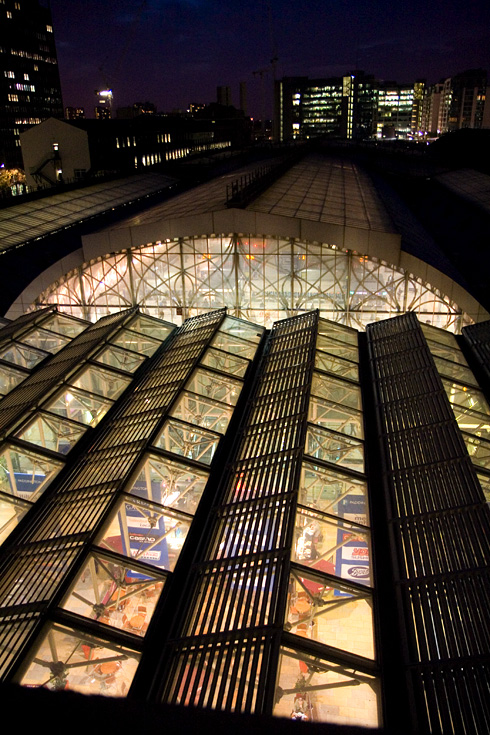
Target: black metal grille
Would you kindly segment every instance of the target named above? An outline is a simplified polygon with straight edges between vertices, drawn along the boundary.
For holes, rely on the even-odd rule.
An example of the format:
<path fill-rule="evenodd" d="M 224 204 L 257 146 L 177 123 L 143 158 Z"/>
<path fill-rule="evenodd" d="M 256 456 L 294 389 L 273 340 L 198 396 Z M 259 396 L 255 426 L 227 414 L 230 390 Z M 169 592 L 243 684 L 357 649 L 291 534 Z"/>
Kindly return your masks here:
<path fill-rule="evenodd" d="M 0 664 L 5 676 L 12 676 L 15 668 L 22 664 L 22 658 L 31 641 L 30 636 L 38 632 L 39 626 L 55 610 L 56 601 L 78 568 L 82 555 L 86 555 L 102 523 L 106 520 L 145 449 L 162 423 L 169 407 L 225 315 L 225 311 L 221 310 L 192 319 L 175 334 L 170 346 L 164 345 L 147 364 L 146 369 L 133 382 L 133 390 L 121 398 L 113 414 L 101 424 L 88 453 L 76 460 L 70 470 L 52 485 L 46 499 L 35 506 L 35 512 L 19 531 L 15 543 L 0 561 L 0 619 L 5 623 L 2 629 L 4 636 L 0 641 Z M 118 320 L 111 315 L 75 339 L 71 359 L 78 359 L 81 339 L 90 350 L 105 336 L 108 326 Z M 38 619 L 30 625 L 9 626 L 12 605 L 16 606 L 18 616 L 35 603 Z M 179 350 L 181 339 L 184 343 L 184 351 Z"/>
<path fill-rule="evenodd" d="M 489 600 L 490 516 L 450 405 L 421 330 L 414 315 L 408 314 L 385 322 L 370 325 L 367 330 L 383 456 L 382 471 L 386 494 L 395 582 L 399 600 L 400 634 L 404 640 L 406 676 L 413 702 L 414 731 L 434 733 L 484 733 L 490 728 L 490 699 L 483 693 L 488 691 L 489 673 L 490 627 L 486 621 Z"/>
<path fill-rule="evenodd" d="M 160 690 L 165 701 L 243 712 L 271 712 L 280 637 L 284 616 L 284 596 L 287 591 L 290 549 L 293 532 L 297 486 L 305 437 L 308 403 L 314 359 L 318 314 L 313 313 L 277 323 L 272 331 L 253 394 L 236 444 L 235 457 L 223 478 L 218 495 L 221 500 L 209 529 L 209 543 L 201 561 L 192 573 L 187 611 L 176 630 L 166 656 L 167 665 L 162 672 Z"/>

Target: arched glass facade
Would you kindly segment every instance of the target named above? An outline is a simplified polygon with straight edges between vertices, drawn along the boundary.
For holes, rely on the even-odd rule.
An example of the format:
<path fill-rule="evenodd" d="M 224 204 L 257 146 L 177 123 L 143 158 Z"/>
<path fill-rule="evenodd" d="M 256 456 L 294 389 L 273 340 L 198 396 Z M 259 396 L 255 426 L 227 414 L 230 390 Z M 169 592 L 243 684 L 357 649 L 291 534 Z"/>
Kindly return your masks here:
<path fill-rule="evenodd" d="M 191 316 L 225 306 L 231 314 L 269 327 L 275 320 L 319 308 L 322 317 L 362 330 L 366 324 L 410 311 L 415 311 L 422 322 L 456 332 L 472 321 L 452 300 L 431 286 L 400 268 L 378 259 L 323 243 L 300 241 L 294 238 L 260 237 L 228 234 L 217 236 L 193 236 L 156 242 L 92 260 L 69 273 L 40 294 L 34 305 L 57 304 L 60 309 L 74 316 L 94 320 L 104 315 L 135 305 L 153 316 L 178 323 Z"/>

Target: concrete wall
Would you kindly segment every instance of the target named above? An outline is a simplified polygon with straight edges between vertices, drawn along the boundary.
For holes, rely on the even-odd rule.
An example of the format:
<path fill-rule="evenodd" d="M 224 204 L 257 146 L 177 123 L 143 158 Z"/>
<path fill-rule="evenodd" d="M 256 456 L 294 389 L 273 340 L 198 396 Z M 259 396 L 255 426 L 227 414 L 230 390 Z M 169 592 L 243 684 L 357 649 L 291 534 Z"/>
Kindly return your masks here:
<path fill-rule="evenodd" d="M 91 166 L 88 140 L 88 136 L 86 132 L 63 121 L 54 118 L 50 118 L 20 135 L 22 153 L 26 175 L 27 184 L 34 187 L 39 184 L 56 183 L 62 177 L 65 182 L 75 179 L 75 170 L 88 172 Z M 39 171 L 38 175 L 34 176 L 35 171 Z M 59 150 L 54 150 L 57 145 Z"/>

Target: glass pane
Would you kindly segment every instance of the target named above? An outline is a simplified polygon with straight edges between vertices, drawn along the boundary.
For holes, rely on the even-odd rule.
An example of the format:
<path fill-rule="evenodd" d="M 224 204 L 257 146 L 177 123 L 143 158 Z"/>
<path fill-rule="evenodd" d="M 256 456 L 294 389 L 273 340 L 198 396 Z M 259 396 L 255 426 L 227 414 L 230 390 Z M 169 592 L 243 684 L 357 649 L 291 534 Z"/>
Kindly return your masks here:
<path fill-rule="evenodd" d="M 158 447 L 175 454 L 209 465 L 212 460 L 218 445 L 220 437 L 198 428 L 175 421 L 167 421 L 161 433 L 154 444 Z"/>
<path fill-rule="evenodd" d="M 69 338 L 59 335 L 43 329 L 39 329 L 22 336 L 22 342 L 29 345 L 46 351 L 53 354 L 57 352 L 70 342 Z"/>
<path fill-rule="evenodd" d="M 16 498 L 10 499 L 0 496 L 0 545 L 3 543 L 23 517 L 27 511 L 31 506 L 29 503 L 23 502 Z M 0 470 L 0 477 L 1 475 L 1 468 Z"/>
<path fill-rule="evenodd" d="M 357 364 L 349 362 L 317 350 L 315 357 L 315 367 L 326 372 L 333 373 L 340 377 L 344 377 L 353 380 L 358 381 L 359 376 Z"/>
<path fill-rule="evenodd" d="M 76 336 L 86 329 L 90 324 L 81 322 L 62 314 L 55 314 L 49 318 L 46 322 L 43 322 L 43 327 L 62 335 L 72 338 Z"/>
<path fill-rule="evenodd" d="M 375 657 L 373 622 L 372 594 L 368 591 L 359 591 L 342 584 L 337 584 L 313 572 L 303 573 L 295 570 L 291 575 L 288 590 L 288 601 L 284 626 L 286 630 L 300 636 L 306 637 L 324 644 L 372 659 Z"/>
<path fill-rule="evenodd" d="M 321 428 L 310 425 L 307 430 L 306 445 L 306 453 L 312 457 L 331 463 L 339 465 L 360 472 L 364 472 L 364 448 L 362 442 L 344 435 L 337 434 Z"/>
<path fill-rule="evenodd" d="M 457 422 L 460 429 L 465 432 L 471 433 L 483 438 L 490 439 L 490 421 L 488 417 L 483 414 L 476 413 L 472 411 L 453 405 L 453 411 Z"/>
<path fill-rule="evenodd" d="M 49 404 L 43 408 L 63 417 L 89 425 L 94 426 L 100 421 L 112 405 L 111 401 L 100 397 L 92 396 L 70 388 L 61 393 Z"/>
<path fill-rule="evenodd" d="M 487 414 L 490 414 L 490 409 L 481 391 L 471 386 L 451 382 L 443 379 L 442 381 L 450 402 L 454 404 Z"/>
<path fill-rule="evenodd" d="M 140 501 L 135 497 L 131 502 L 126 499 L 121 501 L 117 510 L 110 522 L 99 538 L 97 545 L 159 568 L 173 571 L 183 546 L 193 517 L 185 517 L 168 508 L 164 508 L 148 501 Z"/>
<path fill-rule="evenodd" d="M 237 403 L 242 386 L 242 383 L 235 379 L 223 376 L 219 376 L 201 369 L 196 369 L 187 384 L 186 389 L 193 392 L 213 400 L 217 400 L 233 406 Z"/>
<path fill-rule="evenodd" d="M 117 563 L 111 558 L 106 558 L 101 555 L 91 554 L 87 562 L 62 605 L 63 608 L 106 625 L 125 630 L 144 637 L 165 581 L 152 574 L 133 569 L 122 563 Z"/>
<path fill-rule="evenodd" d="M 28 369 L 32 369 L 37 364 L 46 358 L 47 353 L 39 351 L 36 349 L 17 343 L 11 343 L 0 351 L 0 359 L 4 360 Z"/>
<path fill-rule="evenodd" d="M 233 409 L 223 404 L 219 404 L 206 398 L 191 394 L 183 391 L 181 398 L 179 399 L 170 413 L 174 417 L 211 430 L 217 432 L 224 434 L 233 413 Z"/>
<path fill-rule="evenodd" d="M 209 348 L 201 361 L 201 364 L 211 367 L 227 374 L 242 378 L 245 374 L 249 364 L 248 361 L 237 356 L 214 349 Z"/>
<path fill-rule="evenodd" d="M 480 438 L 464 433 L 462 433 L 470 458 L 474 465 L 490 470 L 490 442 Z"/>
<path fill-rule="evenodd" d="M 295 535 L 296 539 L 291 556 L 292 560 L 320 571 L 362 584 L 371 584 L 370 551 L 370 534 L 368 530 L 354 524 L 338 519 L 329 518 L 304 508 L 298 507 L 295 526 Z"/>
<path fill-rule="evenodd" d="M 80 388 L 92 393 L 114 400 L 120 395 L 130 382 L 131 379 L 119 375 L 112 371 L 106 370 L 98 367 L 88 366 L 80 373 L 75 376 L 70 382 L 74 387 Z"/>
<path fill-rule="evenodd" d="M 434 359 L 438 372 L 445 377 L 452 378 L 458 381 L 472 385 L 478 385 L 470 368 L 461 364 L 443 359 L 434 356 Z"/>
<path fill-rule="evenodd" d="M 220 332 L 224 332 L 230 335 L 244 339 L 258 344 L 265 330 L 264 327 L 232 317 L 226 316 L 220 328 Z"/>
<path fill-rule="evenodd" d="M 358 343 L 358 332 L 335 322 L 331 322 L 321 318 L 319 320 L 318 334 L 322 336 L 330 337 L 340 341 L 357 347 Z"/>
<path fill-rule="evenodd" d="M 183 464 L 164 459 L 149 457 L 145 462 L 141 471 L 136 481 L 129 490 L 130 494 L 194 515 L 205 486 L 209 476 L 207 472 L 188 468 Z"/>
<path fill-rule="evenodd" d="M 106 346 L 93 360 L 115 368 L 128 372 L 134 372 L 144 360 L 144 356 L 112 346 Z"/>
<path fill-rule="evenodd" d="M 357 346 L 349 345 L 329 338 L 320 334 L 317 338 L 317 351 L 319 350 L 334 356 L 358 363 L 358 350 Z"/>
<path fill-rule="evenodd" d="M 27 670 L 20 680 L 21 685 L 32 687 L 44 687 L 54 690 L 63 690 L 68 689 L 86 694 L 94 694 L 110 696 L 125 696 L 129 689 L 139 661 L 138 653 L 120 645 L 105 641 L 100 637 L 60 625 L 51 623 L 30 659 Z"/>
<path fill-rule="evenodd" d="M 311 391 L 313 395 L 359 410 L 362 409 L 360 389 L 358 385 L 328 377 L 319 373 L 314 370 Z"/>
<path fill-rule="evenodd" d="M 0 365 L 0 395 L 5 395 L 8 393 L 26 378 L 30 373 L 23 372 L 12 367 L 12 368 L 5 365 Z"/>
<path fill-rule="evenodd" d="M 445 345 L 453 349 L 457 352 L 460 350 L 455 336 L 451 333 L 420 321 L 420 325 L 426 338 Z"/>
<path fill-rule="evenodd" d="M 458 346 L 454 344 L 449 346 L 435 342 L 431 340 L 427 340 L 428 345 L 430 350 L 433 355 L 459 364 L 467 366 L 467 362 Z"/>
<path fill-rule="evenodd" d="M 486 501 L 490 504 L 490 477 L 487 475 L 483 475 L 483 473 L 477 472 L 477 476 L 480 482 Z"/>
<path fill-rule="evenodd" d="M 222 332 L 218 332 L 210 344 L 214 347 L 222 350 L 243 357 L 241 358 L 253 359 L 257 348 L 255 344 L 247 342 L 232 334 L 226 334 Z"/>
<path fill-rule="evenodd" d="M 119 332 L 111 341 L 114 344 L 124 349 L 130 350 L 146 356 L 152 355 L 160 346 L 161 342 L 146 336 L 124 329 Z"/>
<path fill-rule="evenodd" d="M 28 426 L 17 434 L 17 437 L 24 440 L 62 454 L 67 454 L 86 430 L 85 426 L 81 426 L 64 420 L 53 415 L 43 414 L 39 414 L 35 418 Z"/>
<path fill-rule="evenodd" d="M 139 333 L 156 339 L 163 342 L 174 329 L 175 325 L 166 322 L 154 320 L 143 315 L 138 315 L 128 323 L 127 328 Z"/>
<path fill-rule="evenodd" d="M 7 445 L 0 450 L 0 490 L 5 493 L 32 502 L 38 498 L 63 466 L 61 462 L 41 457 L 32 452 Z"/>
<path fill-rule="evenodd" d="M 343 407 L 339 405 L 312 396 L 310 400 L 308 416 L 308 420 L 320 426 L 352 436 L 356 437 L 363 438 L 363 428 L 362 413 L 353 409 Z"/>
<path fill-rule="evenodd" d="M 327 722 L 345 725 L 369 727 L 377 727 L 381 725 L 381 690 L 379 681 L 374 677 L 329 661 L 310 656 L 292 649 L 281 649 L 276 689 L 277 697 L 273 711 L 274 715 L 295 720 Z"/>
<path fill-rule="evenodd" d="M 365 525 L 369 525 L 369 516 L 367 498 L 367 483 L 327 468 L 305 462 L 302 466 L 299 495 L 298 499 L 300 504 Z"/>

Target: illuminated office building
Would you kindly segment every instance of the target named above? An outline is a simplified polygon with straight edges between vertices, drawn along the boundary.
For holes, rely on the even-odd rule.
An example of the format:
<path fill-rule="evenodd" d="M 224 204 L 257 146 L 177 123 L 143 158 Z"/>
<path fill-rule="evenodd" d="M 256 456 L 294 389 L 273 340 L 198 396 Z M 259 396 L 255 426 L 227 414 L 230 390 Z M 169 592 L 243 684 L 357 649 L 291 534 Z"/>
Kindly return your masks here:
<path fill-rule="evenodd" d="M 0 5 L 0 162 L 6 166 L 22 166 L 22 159 L 20 147 L 20 134 L 28 128 L 51 116 L 63 118 L 63 110 L 55 44 L 50 10 L 37 0 L 4 0 Z"/>
<path fill-rule="evenodd" d="M 420 118 L 421 96 L 420 84 L 415 89 L 414 85 L 399 85 L 393 82 L 380 83 L 378 95 L 377 120 L 377 130 L 376 134 L 378 138 L 407 138 L 411 136 Z"/>

